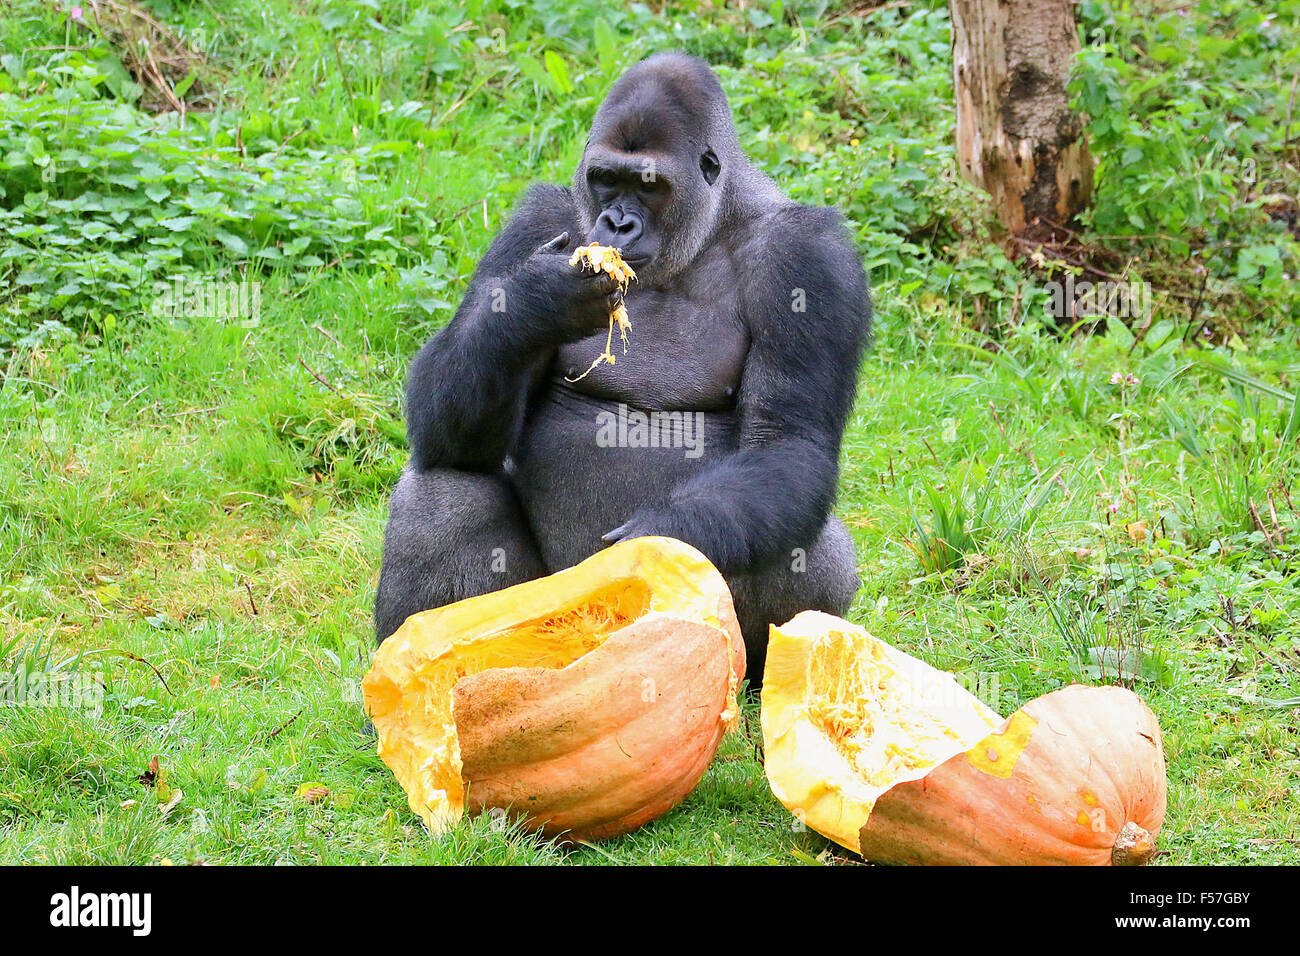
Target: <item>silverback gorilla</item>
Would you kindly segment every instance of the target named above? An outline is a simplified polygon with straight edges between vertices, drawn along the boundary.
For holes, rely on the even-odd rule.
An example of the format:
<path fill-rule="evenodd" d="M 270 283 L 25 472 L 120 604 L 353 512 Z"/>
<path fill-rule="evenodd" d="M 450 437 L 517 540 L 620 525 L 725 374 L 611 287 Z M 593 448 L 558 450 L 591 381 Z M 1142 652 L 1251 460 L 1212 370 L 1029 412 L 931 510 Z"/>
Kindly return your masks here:
<path fill-rule="evenodd" d="M 768 626 L 809 607 L 843 615 L 859 587 L 852 540 L 831 511 L 837 481 L 839 448 L 871 322 L 865 275 L 836 211 L 793 203 L 743 155 L 719 79 L 704 62 L 683 55 L 662 53 L 633 66 L 613 87 L 597 112 L 571 189 L 535 184 L 482 258 L 455 318 L 420 349 L 410 369 L 406 395 L 410 461 L 392 496 L 375 611 L 377 638 L 384 641 L 410 614 L 511 585 L 573 565 L 609 543 L 644 535 L 675 536 L 702 551 L 728 578 L 747 647 L 751 682 L 761 681 Z M 625 300 L 633 324 L 626 353 L 580 377 L 604 348 L 611 309 L 619 299 L 613 280 L 568 265 L 573 249 L 590 241 L 617 247 L 638 275 Z"/>

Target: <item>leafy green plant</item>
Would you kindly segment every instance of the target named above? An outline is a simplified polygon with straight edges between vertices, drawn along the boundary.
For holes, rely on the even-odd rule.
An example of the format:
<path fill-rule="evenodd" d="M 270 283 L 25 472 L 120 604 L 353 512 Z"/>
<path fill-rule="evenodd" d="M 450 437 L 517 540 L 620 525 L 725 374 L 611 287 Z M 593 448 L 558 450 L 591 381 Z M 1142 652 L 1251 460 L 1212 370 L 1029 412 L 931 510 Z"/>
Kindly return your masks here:
<path fill-rule="evenodd" d="M 1219 522 L 1229 530 L 1254 531 L 1264 522 L 1259 513 L 1268 499 L 1270 487 L 1278 483 L 1297 458 L 1297 439 L 1300 435 L 1300 398 L 1267 383 L 1220 359 L 1201 359 L 1201 366 L 1223 377 L 1228 390 L 1208 428 L 1166 401 L 1159 406 L 1170 436 L 1196 465 L 1203 480 L 1208 484 Z M 1260 394 L 1277 400 L 1276 410 L 1265 407 L 1255 395 Z"/>
<path fill-rule="evenodd" d="M 969 556 L 982 553 L 989 544 L 1027 534 L 1049 499 L 1056 474 L 1039 480 L 1011 493 L 1001 484 L 1002 463 L 1000 458 L 987 472 L 983 480 L 976 484 L 970 470 L 954 489 L 946 494 L 929 483 L 923 484 L 923 492 L 928 511 L 923 515 L 914 505 L 911 514 L 911 537 L 904 542 L 916 555 L 924 572 L 928 574 L 941 573 L 959 567 Z"/>
<path fill-rule="evenodd" d="M 1292 278 L 1300 261 L 1300 245 L 1284 220 L 1267 214 L 1272 193 L 1296 195 L 1296 173 L 1277 129 L 1290 114 L 1287 93 L 1293 69 L 1288 66 L 1300 4 L 1292 0 L 1266 6 L 1245 2 L 1195 3 L 1196 17 L 1180 6 L 1158 10 L 1125 0 L 1088 0 L 1080 5 L 1082 46 L 1070 86 L 1076 108 L 1088 116 L 1089 146 L 1097 161 L 1095 203 L 1083 218 L 1102 242 L 1129 236 L 1150 255 L 1194 262 L 1197 270 L 1180 281 L 1203 285 L 1197 304 L 1214 313 L 1217 299 L 1245 298 L 1277 316 L 1300 316 L 1300 299 Z"/>
<path fill-rule="evenodd" d="M 1099 565 L 1082 576 L 1058 583 L 1047 582 L 1032 555 L 1026 552 L 1026 563 L 1040 600 L 1044 603 L 1057 636 L 1072 658 L 1072 677 L 1086 682 L 1115 683 L 1131 687 L 1139 683 L 1170 684 L 1174 672 L 1165 654 L 1156 647 L 1149 632 L 1150 614 L 1146 598 L 1151 576 L 1140 582 L 1138 556 L 1131 551 L 1102 555 Z"/>
<path fill-rule="evenodd" d="M 43 693 L 53 685 L 67 679 L 78 671 L 82 658 L 80 653 L 69 653 L 43 637 L 26 640 L 16 636 L 0 644 L 0 706 L 22 704 L 22 700 L 6 700 L 6 695 L 38 687 Z"/>
<path fill-rule="evenodd" d="M 237 123 L 230 116 L 193 117 L 184 127 L 103 96 L 106 74 L 79 54 L 69 54 L 60 62 L 24 73 L 22 93 L 0 92 L 0 199 L 8 200 L 0 213 L 7 239 L 0 248 L 0 272 L 8 274 L 7 293 L 0 295 L 0 344 L 14 340 L 47 320 L 77 328 L 100 327 L 108 320 L 156 313 L 161 291 L 174 281 L 260 281 L 273 274 L 281 285 L 294 286 L 329 268 L 353 269 L 372 264 L 406 267 L 441 255 L 427 204 L 414 198 L 375 202 L 373 189 L 392 160 L 414 149 L 414 143 L 394 141 L 342 151 L 302 148 L 287 142 L 294 136 L 263 115 Z M 406 122 L 419 131 L 419 110 L 406 110 Z"/>

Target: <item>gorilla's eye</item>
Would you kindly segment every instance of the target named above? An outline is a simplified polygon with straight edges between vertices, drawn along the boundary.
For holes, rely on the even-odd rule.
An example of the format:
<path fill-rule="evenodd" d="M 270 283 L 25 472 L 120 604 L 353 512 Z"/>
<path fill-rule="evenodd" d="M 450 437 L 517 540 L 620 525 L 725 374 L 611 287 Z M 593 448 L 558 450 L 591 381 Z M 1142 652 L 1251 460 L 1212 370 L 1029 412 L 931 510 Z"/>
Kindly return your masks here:
<path fill-rule="evenodd" d="M 700 167 L 705 180 L 709 185 L 713 184 L 719 176 L 721 169 L 721 165 L 717 156 L 712 149 L 707 149 L 702 155 L 700 159 Z"/>
<path fill-rule="evenodd" d="M 617 174 L 611 169 L 600 167 L 593 167 L 588 174 L 588 183 L 593 186 L 612 187 L 616 186 L 618 182 Z"/>

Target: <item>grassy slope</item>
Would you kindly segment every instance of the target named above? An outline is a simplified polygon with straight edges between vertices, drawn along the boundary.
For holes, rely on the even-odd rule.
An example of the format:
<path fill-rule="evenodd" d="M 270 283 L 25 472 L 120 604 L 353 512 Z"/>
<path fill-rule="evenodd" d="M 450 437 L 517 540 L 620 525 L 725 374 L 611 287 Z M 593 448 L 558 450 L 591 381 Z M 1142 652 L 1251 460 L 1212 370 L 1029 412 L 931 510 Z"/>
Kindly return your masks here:
<path fill-rule="evenodd" d="M 478 820 L 437 841 L 424 834 L 395 782 L 361 735 L 356 686 L 364 666 L 386 491 L 402 456 L 385 445 L 374 418 L 394 411 L 406 360 L 422 336 L 391 276 L 377 269 L 267 296 L 260 328 L 142 324 L 89 341 L 10 353 L 0 400 L 6 426 L 0 438 L 0 630 L 102 673 L 108 690 L 102 718 L 40 709 L 0 710 L 0 862 L 630 862 L 784 862 L 828 848 L 817 835 L 799 831 L 767 790 L 756 755 L 754 709 L 685 805 L 642 831 L 597 849 L 564 852 Z M 1108 640 L 1147 648 L 1148 679 L 1136 683 L 1165 726 L 1171 785 L 1166 859 L 1177 863 L 1300 862 L 1300 725 L 1295 707 L 1269 704 L 1297 696 L 1295 560 L 1215 509 L 1209 470 L 1182 456 L 1157 408 L 1162 399 L 1211 428 L 1230 429 L 1222 382 L 1193 371 L 1165 381 L 1182 362 L 1111 337 L 1063 343 L 1026 333 L 1011 345 L 1030 377 L 952 344 L 978 342 L 941 302 L 880 290 L 878 347 L 863 365 L 859 405 L 846 440 L 839 511 L 856 534 L 865 585 L 852 616 L 881 636 L 938 665 L 991 680 L 1003 711 L 1079 676 L 1078 648 Z M 451 270 L 462 279 L 529 174 L 560 178 L 581 144 L 580 126 L 552 133 L 559 143 L 540 152 L 535 134 L 486 102 L 470 102 L 453 121 L 461 135 L 430 162 L 403 158 L 381 192 L 427 195 L 432 209 L 468 209 L 441 227 Z M 963 569 L 926 575 L 908 545 L 927 485 L 946 500 L 986 475 L 1007 502 L 1052 487 L 1032 529 L 985 542 Z M 138 779 L 154 754 L 184 798 L 165 818 Z M 328 137 L 345 137 L 335 116 L 344 92 L 328 82 L 305 104 Z M 1257 375 L 1281 372 L 1300 358 L 1294 342 L 1269 339 L 1250 362 Z M 310 780 L 330 787 L 331 801 L 307 807 L 293 793 Z M 1125 524 L 1163 522 L 1167 538 L 1134 541 Z M 1232 441 L 1219 435 L 1213 470 L 1233 473 Z M 1088 636 L 1056 623 L 1099 612 Z M 1080 416 L 1067 411 L 1066 390 L 1092 403 Z M 1142 380 L 1129 389 L 1108 384 L 1116 370 Z M 1276 478 L 1290 482 L 1295 467 L 1277 465 Z M 335 387 L 321 386 L 299 359 Z M 1242 700 L 1243 687 L 1268 700 Z"/>

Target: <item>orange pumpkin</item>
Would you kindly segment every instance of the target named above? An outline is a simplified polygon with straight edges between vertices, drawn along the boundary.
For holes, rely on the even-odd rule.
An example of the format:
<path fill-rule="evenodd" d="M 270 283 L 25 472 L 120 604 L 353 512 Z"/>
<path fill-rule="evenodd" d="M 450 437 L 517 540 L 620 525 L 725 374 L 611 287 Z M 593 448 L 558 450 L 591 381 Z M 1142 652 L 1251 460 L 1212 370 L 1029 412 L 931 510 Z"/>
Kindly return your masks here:
<path fill-rule="evenodd" d="M 1166 807 L 1166 781 L 1160 729 L 1154 716 L 1137 695 L 1121 688 L 1070 686 L 1032 701 L 1003 721 L 948 675 L 902 653 L 850 623 L 818 612 L 806 612 L 771 632 L 763 687 L 762 714 L 767 774 L 775 795 L 813 829 L 875 862 L 898 864 L 1141 864 L 1151 859 Z"/>
<path fill-rule="evenodd" d="M 669 538 L 640 538 L 620 543 L 563 572 L 410 617 L 379 649 L 363 684 L 364 700 L 379 736 L 379 753 L 405 788 L 412 808 L 437 833 L 469 812 L 500 808 L 520 817 L 526 826 L 569 841 L 602 839 L 624 833 L 671 809 L 695 787 L 737 715 L 736 694 L 745 670 L 744 648 L 728 588 L 718 571 L 693 547 Z"/>

